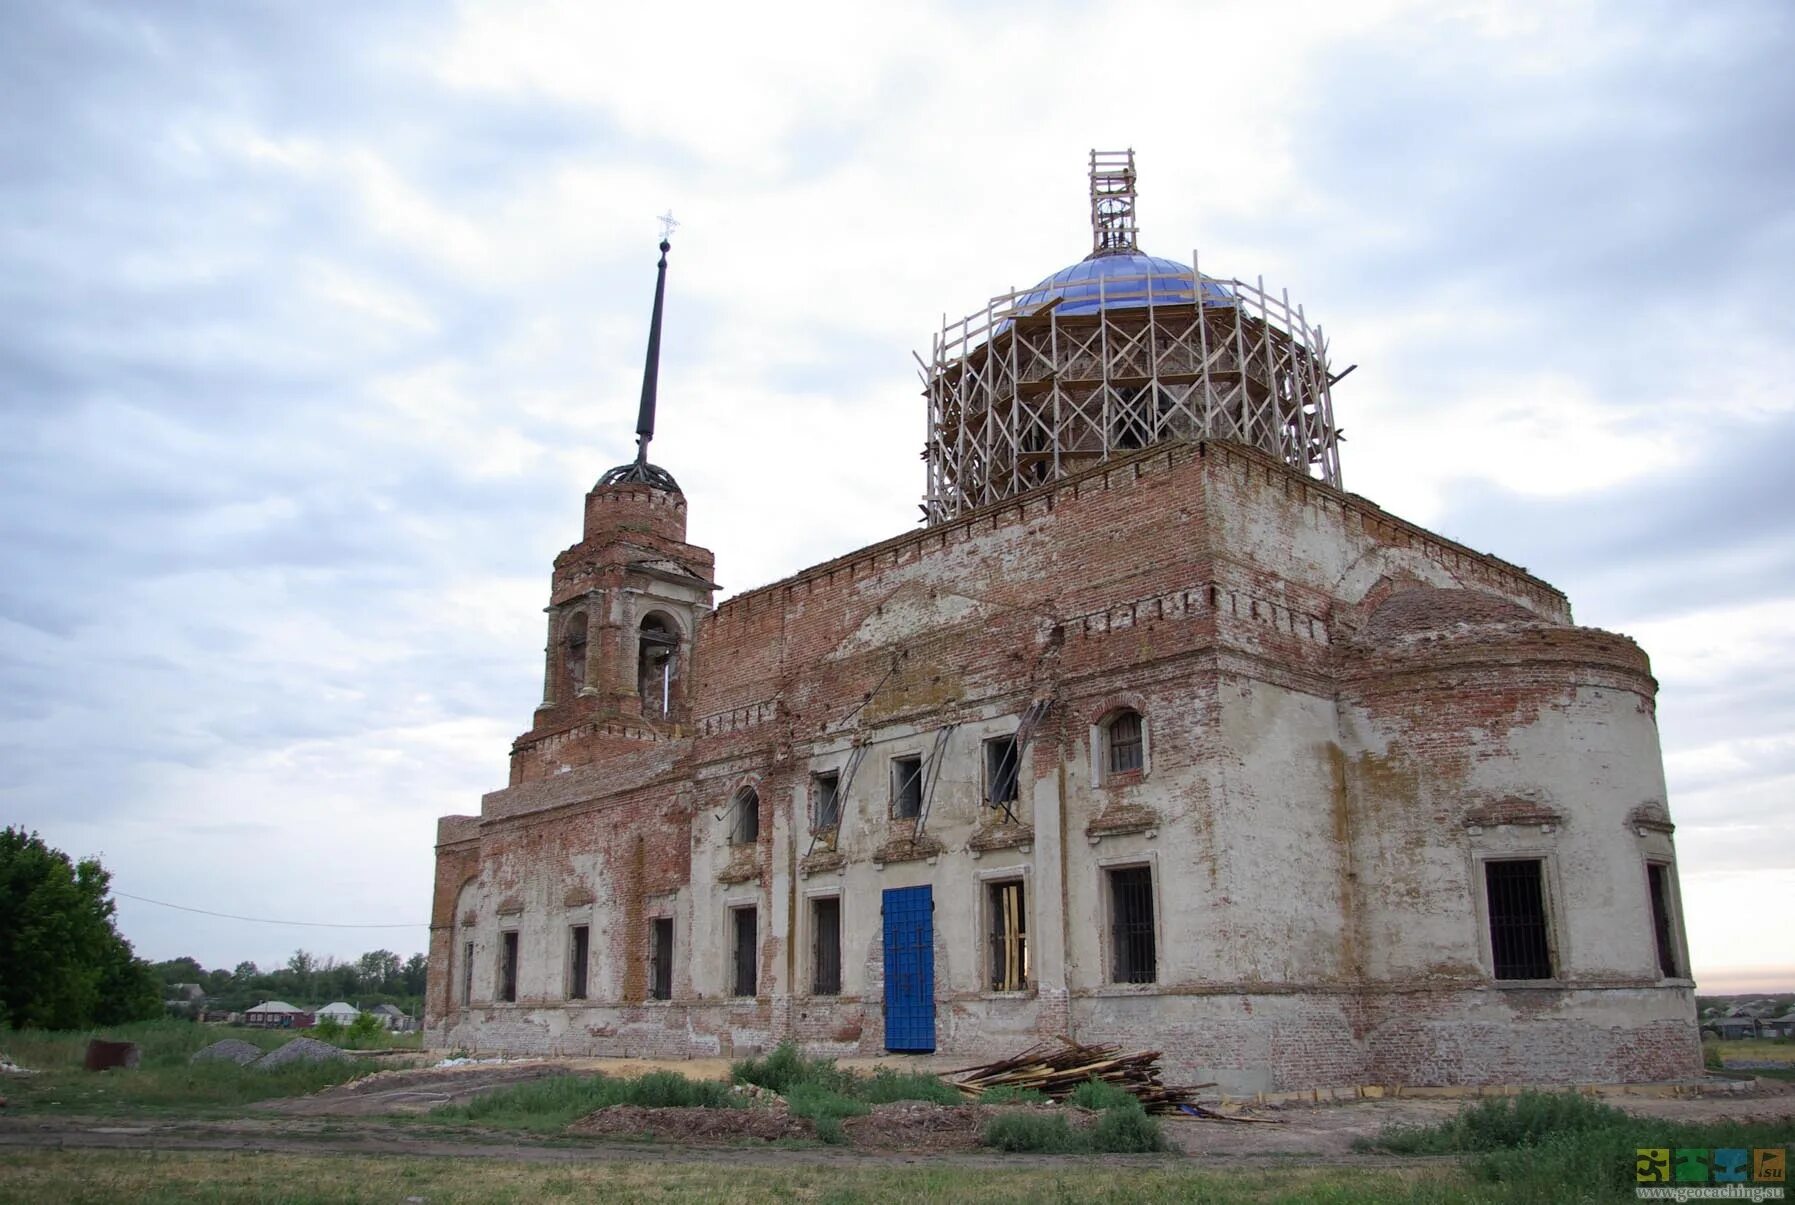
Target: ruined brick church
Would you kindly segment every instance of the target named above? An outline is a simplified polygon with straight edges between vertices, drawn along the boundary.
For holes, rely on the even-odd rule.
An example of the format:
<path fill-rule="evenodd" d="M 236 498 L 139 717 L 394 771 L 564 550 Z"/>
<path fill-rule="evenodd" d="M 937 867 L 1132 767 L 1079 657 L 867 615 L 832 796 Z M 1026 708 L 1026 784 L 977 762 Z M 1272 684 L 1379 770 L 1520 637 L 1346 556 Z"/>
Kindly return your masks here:
<path fill-rule="evenodd" d="M 687 499 L 669 472 L 649 463 L 667 243 L 657 279 L 636 462 L 607 471 L 585 498 L 583 534 L 553 565 L 542 704 L 511 750 L 509 785 L 439 823 L 426 1025 L 431 1045 L 489 1051 L 616 1055 L 737 1055 L 791 1039 L 820 1054 L 943 1051 L 978 1061 L 1056 1034 L 1163 1050 L 1170 1075 L 1245 1090 L 1349 1085 L 1655 1081 L 1693 1075 L 1701 1063 L 1648 658 L 1629 638 L 1573 625 L 1565 594 L 1520 568 L 1403 521 L 1341 487 L 1327 338 L 1288 296 L 1139 250 L 1132 152 L 1091 155 L 1089 256 L 938 331 L 923 367 L 928 467 L 923 526 L 715 604 L 712 552 L 686 542 Z"/>

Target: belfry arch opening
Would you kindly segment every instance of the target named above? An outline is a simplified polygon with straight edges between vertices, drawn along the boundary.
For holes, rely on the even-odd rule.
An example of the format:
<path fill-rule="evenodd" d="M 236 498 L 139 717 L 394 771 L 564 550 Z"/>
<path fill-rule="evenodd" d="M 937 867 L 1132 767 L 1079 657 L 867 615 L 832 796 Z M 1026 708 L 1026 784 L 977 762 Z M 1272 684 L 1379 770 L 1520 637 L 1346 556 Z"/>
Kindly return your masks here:
<path fill-rule="evenodd" d="M 676 703 L 678 668 L 679 633 L 677 627 L 665 615 L 651 614 L 641 622 L 638 637 L 638 687 L 644 715 L 661 718 L 670 716 Z"/>
<path fill-rule="evenodd" d="M 566 671 L 573 688 L 576 692 L 585 685 L 587 668 L 588 638 L 588 621 L 584 612 L 577 612 L 567 620 L 563 638 Z"/>

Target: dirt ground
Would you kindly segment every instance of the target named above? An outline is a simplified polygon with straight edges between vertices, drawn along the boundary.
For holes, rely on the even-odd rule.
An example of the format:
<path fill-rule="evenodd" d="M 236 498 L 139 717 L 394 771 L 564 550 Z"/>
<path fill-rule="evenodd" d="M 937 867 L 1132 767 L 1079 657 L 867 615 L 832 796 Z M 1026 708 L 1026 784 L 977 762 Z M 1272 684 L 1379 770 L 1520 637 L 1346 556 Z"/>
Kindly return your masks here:
<path fill-rule="evenodd" d="M 392 1069 L 303 1098 L 263 1102 L 235 1120 L 158 1119 L 141 1123 L 0 1111 L 0 1149 L 91 1148 L 154 1150 L 255 1150 L 449 1156 L 535 1160 L 610 1159 L 734 1160 L 780 1163 L 864 1159 L 905 1162 L 944 1157 L 978 1166 L 1014 1158 L 976 1149 L 980 1108 L 901 1102 L 844 1122 L 851 1148 L 711 1145 L 799 1136 L 787 1130 L 808 1127 L 772 1108 L 727 1112 L 761 1115 L 768 1133 L 736 1133 L 742 1121 L 705 1110 L 607 1110 L 608 1119 L 589 1119 L 570 1136 L 541 1137 L 435 1126 L 419 1113 L 502 1086 L 576 1070 L 631 1074 L 662 1067 L 723 1079 L 728 1068 L 637 1061 L 577 1059 Z M 1268 1162 L 1323 1165 L 1393 1165 L 1413 1161 L 1358 1154 L 1352 1144 L 1392 1124 L 1415 1125 L 1444 1120 L 1466 1105 L 1464 1100 L 1405 1097 L 1323 1104 L 1260 1105 L 1245 1111 L 1272 1124 L 1201 1120 L 1175 1115 L 1162 1116 L 1164 1132 L 1178 1150 L 1204 1159 L 1206 1165 Z M 1685 1121 L 1731 1119 L 1795 1122 L 1795 1086 L 1763 1078 L 1755 1092 L 1683 1097 L 1614 1096 L 1609 1100 L 1639 1117 Z M 645 1133 L 661 1140 L 658 1145 L 635 1141 Z"/>

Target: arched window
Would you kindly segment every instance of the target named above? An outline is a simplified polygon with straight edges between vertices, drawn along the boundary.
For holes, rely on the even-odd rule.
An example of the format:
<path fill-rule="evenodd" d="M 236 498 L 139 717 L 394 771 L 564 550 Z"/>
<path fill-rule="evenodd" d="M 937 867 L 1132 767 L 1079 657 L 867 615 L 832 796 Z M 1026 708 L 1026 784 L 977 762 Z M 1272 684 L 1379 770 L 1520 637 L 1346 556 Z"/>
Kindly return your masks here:
<path fill-rule="evenodd" d="M 732 844 L 745 845 L 757 842 L 760 828 L 760 803 L 757 792 L 752 788 L 744 788 L 732 799 L 729 840 Z"/>
<path fill-rule="evenodd" d="M 1116 775 L 1140 771 L 1144 765 L 1144 738 L 1142 716 L 1132 709 L 1123 709 L 1113 714 L 1103 726 L 1104 766 L 1107 774 Z"/>
<path fill-rule="evenodd" d="M 577 612 L 568 619 L 564 632 L 565 661 L 569 678 L 576 691 L 584 685 L 586 677 L 588 640 L 588 621 L 585 612 Z"/>
<path fill-rule="evenodd" d="M 673 708 L 679 638 L 676 629 L 666 617 L 656 614 L 643 619 L 639 632 L 638 689 L 641 697 L 643 714 L 653 717 L 667 717 Z"/>

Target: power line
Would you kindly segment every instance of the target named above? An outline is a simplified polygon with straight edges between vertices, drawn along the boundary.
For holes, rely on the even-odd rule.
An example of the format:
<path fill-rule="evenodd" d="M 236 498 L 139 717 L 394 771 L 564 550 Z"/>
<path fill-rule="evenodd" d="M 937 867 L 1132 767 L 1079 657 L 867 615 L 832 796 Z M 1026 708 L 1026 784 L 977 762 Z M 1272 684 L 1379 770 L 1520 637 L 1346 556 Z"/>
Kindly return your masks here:
<path fill-rule="evenodd" d="M 191 913 L 245 922 L 287 926 L 367 929 L 428 928 L 428 923 L 399 923 L 389 924 L 294 921 L 249 917 L 190 907 L 135 895 L 114 889 L 111 894 L 137 901 Z"/>

